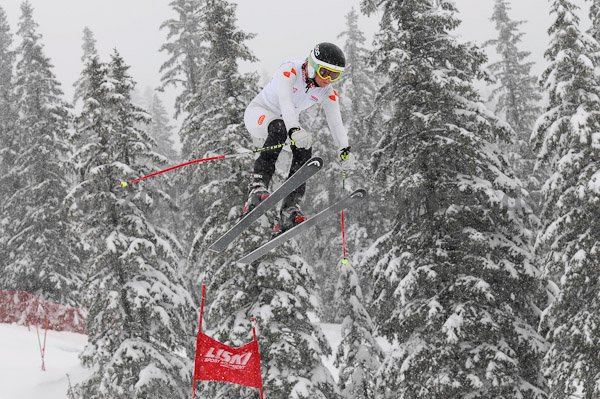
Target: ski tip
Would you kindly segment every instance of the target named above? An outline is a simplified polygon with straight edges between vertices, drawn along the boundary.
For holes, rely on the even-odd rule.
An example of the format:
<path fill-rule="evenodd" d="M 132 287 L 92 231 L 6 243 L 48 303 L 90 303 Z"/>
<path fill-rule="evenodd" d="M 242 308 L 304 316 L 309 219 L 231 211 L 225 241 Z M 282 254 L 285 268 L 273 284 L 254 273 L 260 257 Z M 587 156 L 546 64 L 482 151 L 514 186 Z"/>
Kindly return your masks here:
<path fill-rule="evenodd" d="M 324 163 L 323 159 L 320 157 L 316 156 L 311 158 L 305 163 L 308 165 L 313 165 L 321 169 Z"/>
<path fill-rule="evenodd" d="M 350 196 L 354 198 L 363 198 L 367 197 L 368 194 L 366 189 L 362 188 L 355 190 Z"/>

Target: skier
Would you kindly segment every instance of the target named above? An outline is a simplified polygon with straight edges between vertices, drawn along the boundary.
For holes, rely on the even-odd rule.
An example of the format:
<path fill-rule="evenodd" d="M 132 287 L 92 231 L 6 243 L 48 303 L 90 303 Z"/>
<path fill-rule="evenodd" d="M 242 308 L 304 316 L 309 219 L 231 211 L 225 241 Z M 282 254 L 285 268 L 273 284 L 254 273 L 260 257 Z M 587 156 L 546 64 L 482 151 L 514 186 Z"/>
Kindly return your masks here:
<path fill-rule="evenodd" d="M 316 44 L 305 61 L 289 61 L 282 64 L 272 79 L 250 103 L 245 112 L 244 119 L 246 127 L 252 136 L 265 140 L 264 147 L 283 144 L 288 138 L 291 140 L 292 162 L 288 178 L 296 172 L 312 155 L 313 135 L 301 127 L 299 123 L 300 112 L 319 102 L 323 107 L 333 140 L 338 149 L 337 158 L 343 170 L 353 170 L 355 161 L 349 147 L 347 132 L 343 125 L 340 110 L 338 94 L 330 84 L 339 79 L 345 69 L 345 57 L 342 50 L 334 44 L 325 42 Z M 281 148 L 273 150 L 261 152 L 255 163 L 250 179 L 247 201 L 244 208 L 244 213 L 248 213 L 270 194 L 268 189 Z M 284 199 L 280 214 L 278 231 L 285 231 L 306 220 L 299 206 L 305 191 L 304 183 Z"/>

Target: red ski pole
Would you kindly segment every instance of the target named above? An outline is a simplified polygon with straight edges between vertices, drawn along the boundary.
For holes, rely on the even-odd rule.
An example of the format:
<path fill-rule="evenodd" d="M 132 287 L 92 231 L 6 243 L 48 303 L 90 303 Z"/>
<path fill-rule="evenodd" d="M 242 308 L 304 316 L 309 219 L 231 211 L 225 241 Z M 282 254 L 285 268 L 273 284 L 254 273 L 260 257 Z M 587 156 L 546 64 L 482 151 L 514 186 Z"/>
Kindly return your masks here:
<path fill-rule="evenodd" d="M 204 162 L 223 159 L 234 158 L 247 155 L 254 154 L 258 152 L 267 151 L 276 149 L 281 148 L 288 145 L 288 143 L 284 143 L 282 144 L 265 147 L 243 152 L 232 154 L 223 155 L 200 159 L 191 161 L 178 165 L 141 177 L 128 182 L 122 181 L 121 183 L 121 187 L 125 187 L 130 184 L 155 176 L 164 173 L 189 165 Z M 289 144 L 294 144 L 293 140 Z"/>
<path fill-rule="evenodd" d="M 345 227 L 344 210 L 342 210 L 341 213 L 342 234 L 343 252 L 342 264 L 347 264 L 348 260 L 346 256 L 346 242 Z M 345 169 L 342 171 L 343 183 L 343 191 L 345 191 L 346 173 Z"/>

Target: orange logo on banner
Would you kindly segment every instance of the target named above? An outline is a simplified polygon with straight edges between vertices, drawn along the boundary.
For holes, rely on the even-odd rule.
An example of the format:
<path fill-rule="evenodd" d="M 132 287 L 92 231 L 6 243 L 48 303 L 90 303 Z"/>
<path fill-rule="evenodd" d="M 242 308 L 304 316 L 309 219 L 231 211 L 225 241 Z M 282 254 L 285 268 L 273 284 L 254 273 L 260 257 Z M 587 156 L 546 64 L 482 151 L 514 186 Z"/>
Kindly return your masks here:
<path fill-rule="evenodd" d="M 266 117 L 266 115 L 261 115 L 258 120 L 258 124 L 260 127 L 263 123 Z"/>

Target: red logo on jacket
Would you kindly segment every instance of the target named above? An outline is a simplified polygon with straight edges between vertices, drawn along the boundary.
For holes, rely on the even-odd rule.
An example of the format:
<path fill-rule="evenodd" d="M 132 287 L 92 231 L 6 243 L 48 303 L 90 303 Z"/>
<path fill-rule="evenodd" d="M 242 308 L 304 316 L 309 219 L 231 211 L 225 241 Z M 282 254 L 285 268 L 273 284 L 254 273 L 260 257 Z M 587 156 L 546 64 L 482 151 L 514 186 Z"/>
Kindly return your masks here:
<path fill-rule="evenodd" d="M 297 75 L 297 74 L 294 68 L 292 68 L 290 72 L 287 71 L 283 73 L 285 77 L 289 78 L 291 75 L 292 74 Z"/>

